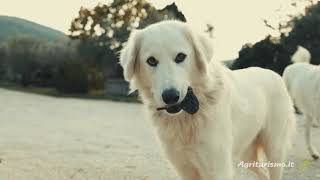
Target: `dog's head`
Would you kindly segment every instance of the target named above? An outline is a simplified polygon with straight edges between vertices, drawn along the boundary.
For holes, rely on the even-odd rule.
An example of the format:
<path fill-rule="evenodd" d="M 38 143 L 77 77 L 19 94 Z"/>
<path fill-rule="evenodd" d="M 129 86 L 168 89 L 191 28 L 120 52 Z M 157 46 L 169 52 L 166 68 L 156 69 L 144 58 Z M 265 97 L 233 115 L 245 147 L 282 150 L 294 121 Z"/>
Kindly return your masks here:
<path fill-rule="evenodd" d="M 137 30 L 132 32 L 126 45 L 121 52 L 120 63 L 124 70 L 124 76 L 126 80 L 130 82 L 131 86 L 138 89 L 142 94 L 146 96 L 158 107 L 165 107 L 181 103 L 189 93 L 193 83 L 203 76 L 207 76 L 207 72 L 208 64 L 212 57 L 212 49 L 211 42 L 206 38 L 195 33 L 184 23 L 176 21 L 165 21 L 150 26 L 142 30 Z"/>

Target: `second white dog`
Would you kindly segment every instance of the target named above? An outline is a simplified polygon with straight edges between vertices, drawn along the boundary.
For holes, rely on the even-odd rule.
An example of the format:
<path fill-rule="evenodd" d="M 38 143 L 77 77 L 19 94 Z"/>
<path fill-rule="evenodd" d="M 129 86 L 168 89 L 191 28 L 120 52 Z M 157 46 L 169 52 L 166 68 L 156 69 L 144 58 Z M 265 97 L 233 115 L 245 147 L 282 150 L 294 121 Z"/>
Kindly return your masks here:
<path fill-rule="evenodd" d="M 259 153 L 264 153 L 270 162 L 281 163 L 285 161 L 288 148 L 291 143 L 291 136 L 295 124 L 293 106 L 284 84 L 280 76 L 271 71 L 258 68 L 251 68 L 243 70 L 231 71 L 212 59 L 212 46 L 209 40 L 193 32 L 187 24 L 174 21 L 165 21 L 134 32 L 130 36 L 126 46 L 121 53 L 120 62 L 124 70 L 124 76 L 133 89 L 138 89 L 147 110 L 156 128 L 164 149 L 170 160 L 183 180 L 228 180 L 239 179 L 234 172 L 234 168 L 240 161 L 251 162 L 259 162 Z M 280 180 L 282 176 L 282 167 L 274 167 L 269 169 L 271 180 Z M 269 180 L 269 175 L 261 167 L 250 168 L 259 176 L 260 180 Z"/>
<path fill-rule="evenodd" d="M 283 77 L 286 84 L 289 92 L 295 104 L 298 108 L 304 115 L 305 120 L 306 124 L 305 138 L 307 143 L 307 147 L 313 159 L 319 159 L 319 154 L 312 142 L 311 130 L 313 123 L 318 124 L 320 123 L 320 113 L 319 109 L 320 105 L 320 66 L 310 65 L 311 56 L 308 50 L 300 46 L 299 46 L 297 52 L 291 57 L 294 64 L 287 67 L 284 72 Z"/>

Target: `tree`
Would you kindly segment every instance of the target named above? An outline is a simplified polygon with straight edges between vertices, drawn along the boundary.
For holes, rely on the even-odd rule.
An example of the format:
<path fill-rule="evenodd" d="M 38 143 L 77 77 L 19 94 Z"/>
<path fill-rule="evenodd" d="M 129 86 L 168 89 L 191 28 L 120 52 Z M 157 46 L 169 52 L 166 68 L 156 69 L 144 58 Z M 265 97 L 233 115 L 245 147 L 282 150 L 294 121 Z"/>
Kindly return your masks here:
<path fill-rule="evenodd" d="M 58 71 L 59 71 L 56 75 L 56 89 L 61 92 L 64 93 L 88 93 L 89 87 L 88 74 L 88 70 L 86 66 L 82 63 L 80 61 L 74 60 L 68 60 L 70 61 L 66 61 L 61 64 Z"/>
<path fill-rule="evenodd" d="M 84 40 L 90 38 L 96 39 L 99 46 L 110 47 L 111 49 L 115 49 L 119 47 L 120 43 L 123 38 L 123 34 L 127 31 L 138 27 L 141 20 L 147 17 L 147 12 L 146 10 L 151 8 L 150 4 L 143 0 L 116 0 L 109 4 L 102 4 L 100 3 L 92 10 L 82 7 L 79 12 L 79 16 L 72 21 L 70 31 L 70 37 L 72 38 Z"/>
<path fill-rule="evenodd" d="M 119 48 L 127 38 L 130 31 L 137 28 L 142 28 L 150 24 L 166 19 L 177 19 L 182 21 L 186 21 L 184 15 L 179 11 L 174 3 L 161 10 L 158 10 L 145 0 L 115 0 L 109 4 L 99 4 L 91 10 L 83 7 L 79 10 L 79 16 L 72 21 L 70 30 L 70 36 L 71 38 L 84 40 L 90 38 L 96 39 L 99 46 L 108 46 L 112 49 Z"/>
<path fill-rule="evenodd" d="M 275 42 L 275 40 L 270 36 L 268 36 L 268 37 L 261 41 L 260 41 L 253 45 L 245 45 L 239 52 L 239 58 L 235 60 L 235 61 L 232 66 L 231 69 L 241 69 L 250 67 L 254 66 L 256 67 L 260 67 L 273 70 L 274 71 L 280 74 L 282 74 L 284 69 L 287 65 L 291 64 L 290 58 L 290 54 L 284 46 Z"/>
<path fill-rule="evenodd" d="M 231 69 L 238 69 L 245 68 L 253 66 L 257 66 L 270 69 L 282 74 L 286 66 L 292 63 L 291 61 L 291 57 L 296 50 L 298 45 L 301 45 L 308 49 L 311 52 L 312 58 L 311 62 L 314 64 L 320 64 L 320 2 L 316 3 L 314 1 L 310 0 L 303 13 L 299 13 L 294 16 L 292 15 L 288 15 L 289 19 L 287 22 L 280 22 L 277 27 L 273 26 L 268 22 L 264 21 L 267 27 L 279 32 L 280 36 L 276 37 L 267 36 L 264 40 L 256 43 L 252 46 L 247 46 L 240 50 L 239 54 L 239 58 L 236 59 Z M 291 5 L 296 6 L 299 1 Z"/>
<path fill-rule="evenodd" d="M 0 80 L 4 79 L 5 78 L 6 70 L 6 61 L 7 51 L 5 46 L 1 45 L 0 48 Z"/>
<path fill-rule="evenodd" d="M 283 36 L 281 39 L 281 43 L 290 48 L 296 47 L 297 45 L 301 45 L 308 49 L 311 53 L 312 59 L 311 58 L 311 63 L 316 64 L 320 64 L 320 2 L 316 3 L 312 3 L 308 6 L 306 8 L 304 14 L 293 18 L 293 19 L 288 22 L 288 26 L 292 26 L 292 30 L 289 32 L 288 36 Z"/>
<path fill-rule="evenodd" d="M 35 52 L 41 51 L 44 42 L 40 40 L 29 37 L 18 37 L 20 38 L 15 38 L 11 40 L 8 44 L 8 58 L 9 68 L 11 68 L 13 72 L 17 73 L 17 77 L 21 77 L 19 79 L 24 86 L 28 86 L 31 82 L 32 73 L 36 71 L 39 66 L 39 62 L 37 58 L 37 53 Z"/>
<path fill-rule="evenodd" d="M 2 79 L 8 81 L 17 82 L 24 86 L 30 86 L 28 85 L 38 86 L 42 86 L 51 87 L 55 86 L 55 80 L 54 78 L 59 69 L 60 65 L 67 61 L 74 60 L 81 61 L 75 50 L 76 44 L 75 42 L 50 42 L 46 40 L 36 38 L 27 36 L 22 36 L 13 38 L 4 46 L 0 48 L 0 73 L 2 72 L 3 76 L 1 76 Z M 5 52 L 5 56 L 4 61 L 2 57 L 3 51 Z"/>
<path fill-rule="evenodd" d="M 79 49 L 80 53 L 92 67 L 96 66 L 97 69 L 105 72 L 107 76 L 122 76 L 121 68 L 118 64 L 117 53 L 122 47 L 123 43 L 127 40 L 131 30 L 138 28 L 142 28 L 150 24 L 166 19 L 177 19 L 182 21 L 186 21 L 185 17 L 178 9 L 174 3 L 160 10 L 158 10 L 145 0 L 115 0 L 108 4 L 102 4 L 100 3 L 92 9 L 82 7 L 79 12 L 79 15 L 72 21 L 70 31 L 70 38 L 80 40 Z"/>

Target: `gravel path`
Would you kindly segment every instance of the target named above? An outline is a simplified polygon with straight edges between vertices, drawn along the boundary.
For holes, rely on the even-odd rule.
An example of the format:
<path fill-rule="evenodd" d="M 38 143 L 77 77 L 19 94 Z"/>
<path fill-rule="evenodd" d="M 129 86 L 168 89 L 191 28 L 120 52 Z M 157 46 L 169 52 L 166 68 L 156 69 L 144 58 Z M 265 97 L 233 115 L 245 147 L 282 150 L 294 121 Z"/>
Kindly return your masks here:
<path fill-rule="evenodd" d="M 177 180 L 174 170 L 163 155 L 153 130 L 151 123 L 144 118 L 142 105 L 104 101 L 54 98 L 5 90 L 0 88 L 0 180 L 7 180 Z M 299 127 L 294 146 L 290 154 L 289 160 L 295 162 L 295 168 L 286 168 L 284 180 L 320 180 L 320 161 L 311 161 L 304 144 L 302 123 L 299 116 Z M 238 179 L 255 179 L 253 175 L 240 168 Z M 316 146 L 320 151 L 320 129 L 314 129 L 313 134 Z"/>

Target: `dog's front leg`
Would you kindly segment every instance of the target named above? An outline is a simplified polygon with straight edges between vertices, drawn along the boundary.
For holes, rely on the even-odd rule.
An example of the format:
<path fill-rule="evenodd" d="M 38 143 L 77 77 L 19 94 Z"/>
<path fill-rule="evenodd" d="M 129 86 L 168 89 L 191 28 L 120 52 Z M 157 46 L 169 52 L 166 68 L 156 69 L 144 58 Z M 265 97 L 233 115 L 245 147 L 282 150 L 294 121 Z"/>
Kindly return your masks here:
<path fill-rule="evenodd" d="M 232 151 L 232 144 L 228 142 L 225 138 L 218 140 L 209 142 L 205 142 L 198 151 L 198 159 L 196 160 L 200 167 L 200 174 L 202 174 L 204 180 L 233 180 L 233 174 Z"/>
<path fill-rule="evenodd" d="M 165 148 L 169 159 L 174 166 L 179 175 L 182 177 L 182 180 L 233 180 L 232 148 L 232 143 L 227 140 L 227 135 L 222 136 L 221 132 L 217 132 L 216 137 L 220 139 L 213 139 L 212 133 L 210 133 L 210 137 L 206 135 L 197 142 L 196 143 L 187 145 L 171 144 L 170 145 L 166 144 Z"/>
<path fill-rule="evenodd" d="M 167 154 L 171 162 L 174 166 L 180 176 L 181 176 L 182 180 L 233 180 L 233 169 L 231 157 L 231 149 L 228 145 L 224 144 L 220 144 L 220 146 L 214 146 L 210 144 L 205 143 L 203 144 L 199 144 L 192 147 L 186 147 L 179 149 L 167 149 Z"/>
<path fill-rule="evenodd" d="M 203 164 L 200 170 L 204 176 L 203 180 L 233 180 L 234 176 L 233 167 L 233 160 L 232 153 L 233 148 L 232 125 L 230 117 L 229 118 L 228 107 L 223 110 L 216 109 L 218 110 L 212 114 L 214 121 L 208 121 L 205 128 L 200 132 L 199 137 L 199 142 L 200 144 L 198 150 L 198 162 Z M 226 107 L 225 105 L 220 107 Z"/>

